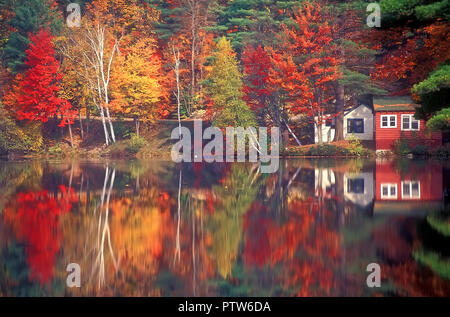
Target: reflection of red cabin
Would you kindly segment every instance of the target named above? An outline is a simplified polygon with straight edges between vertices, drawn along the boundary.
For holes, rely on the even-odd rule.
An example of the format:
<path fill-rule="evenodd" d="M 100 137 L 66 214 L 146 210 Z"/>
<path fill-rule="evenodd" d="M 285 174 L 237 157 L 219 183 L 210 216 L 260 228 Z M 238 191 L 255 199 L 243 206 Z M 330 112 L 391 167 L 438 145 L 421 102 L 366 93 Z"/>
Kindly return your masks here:
<path fill-rule="evenodd" d="M 409 97 L 384 97 L 374 99 L 375 125 L 375 136 L 376 150 L 392 150 L 395 140 L 403 139 L 407 141 L 411 149 L 415 146 L 420 144 L 425 145 L 429 148 L 435 148 L 442 145 L 442 134 L 439 132 L 432 132 L 427 129 L 424 120 L 415 120 L 414 115 L 416 106 Z"/>
<path fill-rule="evenodd" d="M 438 164 L 431 162 L 427 162 L 423 165 L 412 161 L 407 161 L 409 165 L 406 172 L 401 172 L 401 167 L 396 167 L 394 162 L 390 161 L 376 162 L 376 200 L 386 202 L 417 202 L 420 204 L 427 201 L 441 201 L 443 196 L 443 182 L 442 167 Z"/>

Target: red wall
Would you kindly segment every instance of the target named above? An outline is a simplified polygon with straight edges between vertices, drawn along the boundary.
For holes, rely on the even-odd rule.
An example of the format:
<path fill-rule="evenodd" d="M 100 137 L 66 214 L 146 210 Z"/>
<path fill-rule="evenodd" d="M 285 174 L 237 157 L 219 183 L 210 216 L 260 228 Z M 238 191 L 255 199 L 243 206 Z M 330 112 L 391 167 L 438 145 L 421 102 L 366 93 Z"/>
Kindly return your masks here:
<path fill-rule="evenodd" d="M 395 161 L 377 161 L 375 171 L 376 201 L 438 201 L 442 200 L 443 190 L 443 178 L 442 167 L 438 164 L 428 160 L 425 165 L 408 160 L 406 164 L 408 164 L 407 172 L 400 172 L 401 167 L 397 167 Z M 416 199 L 402 198 L 401 183 L 403 181 L 420 181 L 420 199 Z M 397 199 L 381 199 L 381 183 L 397 184 Z"/>
<path fill-rule="evenodd" d="M 442 145 L 442 134 L 439 132 L 434 132 L 426 131 L 426 126 L 424 121 L 420 120 L 420 131 L 401 131 L 401 114 L 413 114 L 415 113 L 406 111 L 402 112 L 396 111 L 398 112 L 375 112 L 375 134 L 376 150 L 392 150 L 394 141 L 402 137 L 407 140 L 411 148 L 419 144 L 423 144 L 430 148 L 438 147 Z M 397 115 L 397 128 L 381 128 L 381 115 Z"/>

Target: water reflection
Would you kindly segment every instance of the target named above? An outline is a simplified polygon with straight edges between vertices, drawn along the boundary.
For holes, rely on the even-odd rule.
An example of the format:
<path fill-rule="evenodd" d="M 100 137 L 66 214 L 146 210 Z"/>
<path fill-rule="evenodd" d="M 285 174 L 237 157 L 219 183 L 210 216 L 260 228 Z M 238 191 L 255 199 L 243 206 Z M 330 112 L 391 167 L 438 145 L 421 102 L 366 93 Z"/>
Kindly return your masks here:
<path fill-rule="evenodd" d="M 261 174 L 257 164 L 176 164 L 155 161 L 71 162 L 0 162 L 0 295 L 5 296 L 248 296 L 423 296 L 450 296 L 449 223 L 447 211 L 448 167 L 439 161 L 287 160 L 281 162 L 280 169 L 276 174 Z M 371 289 L 366 286 L 366 265 L 373 262 L 380 263 L 382 270 L 382 288 Z M 81 288 L 66 288 L 66 268 L 69 263 L 78 263 L 81 268 Z"/>

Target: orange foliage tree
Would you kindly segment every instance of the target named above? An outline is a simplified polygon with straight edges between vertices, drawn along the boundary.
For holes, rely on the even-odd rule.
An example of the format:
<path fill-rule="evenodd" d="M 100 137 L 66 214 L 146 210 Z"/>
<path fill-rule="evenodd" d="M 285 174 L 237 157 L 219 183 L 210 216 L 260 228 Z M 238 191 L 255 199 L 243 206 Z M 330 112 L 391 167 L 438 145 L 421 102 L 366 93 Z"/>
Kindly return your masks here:
<path fill-rule="evenodd" d="M 270 82 L 274 89 L 284 113 L 303 114 L 312 118 L 315 125 L 319 127 L 324 123 L 326 113 L 332 99 L 332 85 L 341 75 L 339 68 L 340 60 L 337 55 L 336 47 L 333 41 L 333 26 L 328 23 L 325 9 L 318 3 L 304 3 L 293 16 L 293 26 L 283 26 L 283 31 L 279 39 L 282 43 L 277 50 L 270 49 L 271 61 L 273 66 L 269 74 Z M 319 140 L 323 139 L 319 135 Z"/>

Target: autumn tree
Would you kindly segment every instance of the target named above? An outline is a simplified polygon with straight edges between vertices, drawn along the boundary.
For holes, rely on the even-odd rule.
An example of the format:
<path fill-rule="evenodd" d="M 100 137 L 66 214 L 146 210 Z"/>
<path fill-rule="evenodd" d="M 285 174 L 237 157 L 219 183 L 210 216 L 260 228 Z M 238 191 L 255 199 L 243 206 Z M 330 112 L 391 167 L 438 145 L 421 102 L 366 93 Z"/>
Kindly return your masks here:
<path fill-rule="evenodd" d="M 129 43 L 129 37 L 133 34 L 137 36 L 143 33 L 133 33 L 147 27 L 146 21 L 152 21 L 154 12 L 140 5 L 140 1 L 136 0 L 128 3 L 119 0 L 113 1 L 95 0 L 86 6 L 87 11 L 81 28 L 70 30 L 67 36 L 68 41 L 61 46 L 61 50 L 65 57 L 71 60 L 74 65 L 78 65 L 78 74 L 89 88 L 90 96 L 100 115 L 104 132 L 106 146 L 116 141 L 110 106 L 111 101 L 111 86 L 112 74 L 115 61 L 122 47 Z"/>
<path fill-rule="evenodd" d="M 46 122 L 53 118 L 58 116 L 60 120 L 59 126 L 63 127 L 69 124 L 69 130 L 71 135 L 70 125 L 72 124 L 74 113 L 72 106 L 68 101 L 59 97 L 58 93 L 61 87 L 60 82 L 62 75 L 59 71 L 59 62 L 54 58 L 55 50 L 53 42 L 53 37 L 50 31 L 44 29 L 35 34 L 30 34 L 31 43 L 29 48 L 26 52 L 27 57 L 24 64 L 29 68 L 23 75 L 17 75 L 15 82 L 5 101 L 15 112 L 18 119 L 31 121 Z"/>
<path fill-rule="evenodd" d="M 339 65 L 342 76 L 333 83 L 335 100 L 334 104 L 335 122 L 335 141 L 344 140 L 344 111 L 357 105 L 361 102 L 370 105 L 370 95 L 381 95 L 386 93 L 373 79 L 370 75 L 374 70 L 375 58 L 377 51 L 364 41 L 367 36 L 367 29 L 364 22 L 366 5 L 358 1 L 350 0 L 346 1 L 332 1 L 327 3 L 326 11 L 331 23 L 334 27 L 332 31 L 333 42 L 336 46 L 336 54 L 340 59 Z"/>
<path fill-rule="evenodd" d="M 269 80 L 269 73 L 271 66 L 271 61 L 269 55 L 260 44 L 256 48 L 252 46 L 247 46 L 243 53 L 242 59 L 244 66 L 244 74 L 245 76 L 243 89 L 244 95 L 244 99 L 255 114 L 260 122 L 263 123 L 269 110 L 270 112 L 269 105 L 273 103 L 273 91 L 271 88 Z"/>
<path fill-rule="evenodd" d="M 113 70 L 113 75 L 111 84 L 113 101 L 111 105 L 114 110 L 133 117 L 135 121 L 137 137 L 139 134 L 139 130 L 140 122 L 153 122 L 159 117 L 164 109 L 158 108 L 157 104 L 160 100 L 164 92 L 161 82 L 162 78 L 161 70 L 162 62 L 156 51 L 155 42 L 150 39 L 144 39 L 122 51 L 120 55 L 117 57 L 116 66 Z"/>
<path fill-rule="evenodd" d="M 213 35 L 207 32 L 207 27 L 214 23 L 211 19 L 211 12 L 210 8 L 213 2 L 205 0 L 188 0 L 184 1 L 174 0 L 167 1 L 157 0 L 149 0 L 152 6 L 159 11 L 160 15 L 158 20 L 154 23 L 155 31 L 159 39 L 160 48 L 167 63 L 173 65 L 177 64 L 174 60 L 174 55 L 179 56 L 177 71 L 174 75 L 173 86 L 177 86 L 172 90 L 178 90 L 174 93 L 180 96 L 177 101 L 183 104 L 183 112 L 189 116 L 195 111 L 203 107 L 204 95 L 204 87 L 203 83 L 206 75 L 206 69 L 205 65 L 207 57 L 211 54 L 213 45 Z"/>
<path fill-rule="evenodd" d="M 402 1 L 384 0 L 380 3 L 383 14 L 380 28 L 375 29 L 368 33 L 370 40 L 374 47 L 378 49 L 377 70 L 372 76 L 377 80 L 392 94 L 409 94 L 412 87 L 426 79 L 429 74 L 441 64 L 449 60 L 450 52 L 450 45 L 448 39 L 450 28 L 448 21 L 450 14 L 450 3 L 446 1 Z"/>
<path fill-rule="evenodd" d="M 328 23 L 325 10 L 319 3 L 313 3 L 306 2 L 298 9 L 293 18 L 293 26 L 283 26 L 283 31 L 280 37 L 281 45 L 277 50 L 272 50 L 271 59 L 273 66 L 270 72 L 270 83 L 275 89 L 275 93 L 278 97 L 278 103 L 277 107 L 279 114 L 302 114 L 310 117 L 312 122 L 319 128 L 319 142 L 321 142 L 321 127 L 326 118 L 325 114 L 329 110 L 332 97 L 332 85 L 341 75 L 339 68 L 340 61 L 337 55 L 335 46 L 332 38 L 333 26 Z M 282 117 L 281 121 L 287 119 Z M 281 120 L 277 118 L 275 122 Z"/>
<path fill-rule="evenodd" d="M 208 87 L 207 92 L 213 103 L 213 110 L 215 111 L 214 122 L 218 127 L 237 126 L 246 127 L 255 125 L 255 118 L 252 112 L 243 99 L 243 89 L 242 76 L 238 68 L 238 63 L 234 52 L 229 41 L 222 36 L 217 45 L 217 49 L 215 53 L 211 71 L 208 77 Z"/>

